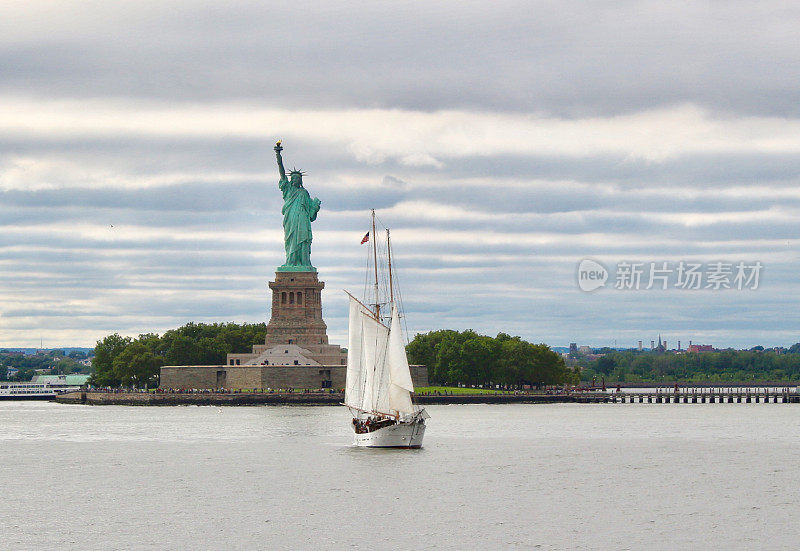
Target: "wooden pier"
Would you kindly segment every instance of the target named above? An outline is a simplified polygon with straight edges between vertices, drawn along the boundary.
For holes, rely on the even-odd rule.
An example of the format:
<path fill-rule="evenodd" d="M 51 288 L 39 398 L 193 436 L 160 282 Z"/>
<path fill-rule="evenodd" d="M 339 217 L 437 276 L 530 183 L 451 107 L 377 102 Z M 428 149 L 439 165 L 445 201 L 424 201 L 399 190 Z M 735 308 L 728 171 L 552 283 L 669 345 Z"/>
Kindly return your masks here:
<path fill-rule="evenodd" d="M 723 404 L 760 403 L 800 403 L 800 394 L 792 390 L 774 390 L 733 388 L 705 389 L 682 388 L 676 391 L 666 389 L 657 391 L 635 392 L 613 392 L 605 394 L 593 393 L 586 395 L 586 402 L 621 403 L 672 403 L 676 404 L 719 403 Z"/>

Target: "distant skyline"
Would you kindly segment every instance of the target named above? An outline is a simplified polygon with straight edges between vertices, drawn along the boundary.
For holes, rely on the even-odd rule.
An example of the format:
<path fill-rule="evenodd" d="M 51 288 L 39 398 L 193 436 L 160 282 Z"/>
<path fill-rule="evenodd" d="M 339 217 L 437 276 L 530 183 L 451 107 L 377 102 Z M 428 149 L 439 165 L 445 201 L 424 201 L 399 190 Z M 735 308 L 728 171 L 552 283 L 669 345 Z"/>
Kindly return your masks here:
<path fill-rule="evenodd" d="M 92 350 L 93 346 L 84 347 L 67 345 L 61 346 L 29 347 L 24 347 L 9 345 L 0 347 L 0 350 L 18 351 L 55 350 L 63 350 L 67 351 L 76 350 Z M 629 346 L 623 343 L 597 344 L 598 345 L 589 344 L 578 341 L 576 344 L 578 348 L 585 346 L 595 349 L 610 348 L 620 350 L 625 350 L 638 349 L 638 341 L 632 345 Z M 678 341 L 680 340 L 681 344 L 680 350 L 686 351 L 689 345 L 689 341 L 685 341 L 678 339 L 672 340 L 664 339 L 668 350 L 677 350 Z M 555 349 L 562 349 L 568 352 L 570 343 L 563 344 L 555 343 L 544 343 Z M 712 343 L 699 342 L 691 341 L 695 345 L 710 345 L 718 350 L 722 350 L 734 347 L 717 346 Z M 767 346 L 755 344 L 741 349 L 750 349 L 758 346 L 762 346 L 766 349 L 779 348 L 789 348 L 789 345 L 785 346 L 780 345 L 772 346 Z M 642 340 L 643 351 L 651 351 L 650 342 Z"/>
<path fill-rule="evenodd" d="M 796 45 L 800 7 L 787 3 L 525 2 L 438 2 L 431 6 L 388 3 L 150 1 L 93 3 L 66 0 L 56 3 L 35 1 L 4 6 L 0 37 L 0 346 L 86 346 L 111 333 L 160 332 L 190 322 L 260 322 L 269 319 L 269 282 L 283 259 L 281 216 L 273 143 L 282 138 L 286 164 L 307 170 L 305 185 L 323 204 L 314 228 L 312 260 L 326 286 L 322 304 L 331 342 L 346 344 L 346 289 L 358 292 L 364 287 L 364 247 L 360 246 L 371 207 L 391 230 L 410 332 L 470 328 L 489 335 L 502 331 L 557 346 L 647 342 L 656 335 L 719 347 L 788 346 L 800 340 L 800 87 L 800 50 Z M 764 267 L 757 290 L 579 290 L 575 267 L 586 257 L 610 266 L 623 262 L 761 262 Z"/>

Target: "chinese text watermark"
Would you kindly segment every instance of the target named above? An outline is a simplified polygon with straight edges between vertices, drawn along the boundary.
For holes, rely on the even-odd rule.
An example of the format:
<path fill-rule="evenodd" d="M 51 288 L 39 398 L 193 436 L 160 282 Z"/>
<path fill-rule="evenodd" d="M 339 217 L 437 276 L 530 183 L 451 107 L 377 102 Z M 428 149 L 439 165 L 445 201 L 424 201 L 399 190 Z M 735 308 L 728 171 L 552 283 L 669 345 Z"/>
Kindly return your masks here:
<path fill-rule="evenodd" d="M 750 262 L 741 261 L 731 262 L 716 261 L 707 263 L 682 261 L 676 262 L 665 261 L 643 262 L 620 261 L 615 265 L 613 274 L 600 262 L 590 259 L 584 259 L 578 264 L 577 271 L 578 287 L 584 291 L 592 291 L 606 286 L 618 290 L 665 290 L 669 289 L 692 290 L 755 290 L 759 288 L 763 265 L 760 261 Z"/>

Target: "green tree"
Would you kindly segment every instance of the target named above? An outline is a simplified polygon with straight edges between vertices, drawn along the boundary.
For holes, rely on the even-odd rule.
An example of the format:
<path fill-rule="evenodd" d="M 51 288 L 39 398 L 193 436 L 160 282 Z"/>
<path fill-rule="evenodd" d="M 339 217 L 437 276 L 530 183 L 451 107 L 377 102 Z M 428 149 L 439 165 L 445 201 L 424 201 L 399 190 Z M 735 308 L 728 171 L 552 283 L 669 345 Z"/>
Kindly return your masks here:
<path fill-rule="evenodd" d="M 483 336 L 477 335 L 464 341 L 461 346 L 460 355 L 460 363 L 462 367 L 466 381 L 476 385 L 487 383 L 491 381 L 491 375 L 494 371 L 495 348 L 492 338 Z"/>
<path fill-rule="evenodd" d="M 35 370 L 30 368 L 20 368 L 13 376 L 9 377 L 9 381 L 22 382 L 31 381 L 36 374 Z"/>
<path fill-rule="evenodd" d="M 133 340 L 129 337 L 123 337 L 116 333 L 106 337 L 102 340 L 98 341 L 95 348 L 95 357 L 92 364 L 95 371 L 90 380 L 90 383 L 97 386 L 118 386 L 122 382 L 114 371 L 114 361 L 125 349 Z"/>
<path fill-rule="evenodd" d="M 417 334 L 411 342 L 407 345 L 406 350 L 410 364 L 424 365 L 432 369 L 435 364 L 437 353 L 436 346 L 441 339 L 440 332 L 433 332 L 429 333 L 424 333 Z"/>
<path fill-rule="evenodd" d="M 563 360 L 558 354 L 554 352 L 547 346 L 543 344 L 535 344 L 525 343 L 526 347 L 526 354 L 529 358 L 528 364 L 532 366 L 530 374 L 525 377 L 524 384 L 532 384 L 537 386 L 546 385 L 553 385 L 566 382 L 568 373 Z"/>
<path fill-rule="evenodd" d="M 498 359 L 498 364 L 502 374 L 502 383 L 508 385 L 532 384 L 534 373 L 534 367 L 532 361 L 532 357 L 528 352 L 529 343 L 523 341 L 517 337 L 502 342 L 500 348 L 500 355 Z"/>
<path fill-rule="evenodd" d="M 437 380 L 448 383 L 452 383 L 461 382 L 466 380 L 466 375 L 460 364 L 461 355 L 460 352 L 460 345 L 457 335 L 448 335 L 436 346 L 437 351 L 434 374 Z"/>
<path fill-rule="evenodd" d="M 80 371 L 81 365 L 69 358 L 65 357 L 56 361 L 56 362 L 52 369 L 52 374 L 69 374 Z"/>
<path fill-rule="evenodd" d="M 616 366 L 616 362 L 614 358 L 611 354 L 607 354 L 598 358 L 594 368 L 596 372 L 605 375 L 609 375 Z"/>
<path fill-rule="evenodd" d="M 430 381 L 435 384 L 451 384 L 464 383 L 478 385 L 490 383 L 508 386 L 554 384 L 562 384 L 579 380 L 578 372 L 566 368 L 563 359 L 544 344 L 536 345 L 501 332 L 494 338 L 478 334 L 471 330 L 460 332 L 449 330 L 441 330 L 416 336 L 407 347 L 410 362 L 428 365 Z"/>
<path fill-rule="evenodd" d="M 161 336 L 154 333 L 141 334 L 135 339 L 114 334 L 97 343 L 93 364 L 94 374 L 90 383 L 100 386 L 118 386 L 122 384 L 142 385 L 158 374 L 161 365 L 217 365 L 225 363 L 227 352 L 248 352 L 254 344 L 265 341 L 266 324 L 246 324 L 224 323 L 204 324 L 189 323 L 179 328 L 169 330 Z"/>
<path fill-rule="evenodd" d="M 157 381 L 160 368 L 163 364 L 163 359 L 154 355 L 145 344 L 139 341 L 134 341 L 127 345 L 122 352 L 115 357 L 112 363 L 114 377 L 124 385 L 136 387 L 147 387 L 149 383 Z"/>

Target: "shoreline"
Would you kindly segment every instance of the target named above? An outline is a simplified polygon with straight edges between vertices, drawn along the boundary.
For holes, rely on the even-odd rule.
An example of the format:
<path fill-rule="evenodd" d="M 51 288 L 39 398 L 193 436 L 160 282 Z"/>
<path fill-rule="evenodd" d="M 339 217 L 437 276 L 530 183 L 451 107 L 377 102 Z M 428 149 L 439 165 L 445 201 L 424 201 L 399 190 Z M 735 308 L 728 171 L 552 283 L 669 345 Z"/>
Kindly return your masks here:
<path fill-rule="evenodd" d="M 419 405 L 484 404 L 627 403 L 633 403 L 637 398 L 639 402 L 678 403 L 679 399 L 683 403 L 705 403 L 707 397 L 710 402 L 723 402 L 723 396 L 728 402 L 749 403 L 752 399 L 757 403 L 762 399 L 767 403 L 771 397 L 776 404 L 779 396 L 783 402 L 800 402 L 800 394 L 795 393 L 758 391 L 742 388 L 732 392 L 717 387 L 715 391 L 674 393 L 670 392 L 618 393 L 610 392 L 578 392 L 562 394 L 485 394 L 421 395 L 415 396 L 414 401 Z M 55 396 L 54 402 L 62 404 L 86 405 L 165 406 L 195 405 L 200 406 L 337 406 L 342 404 L 345 396 L 341 393 L 221 393 L 207 392 L 185 393 L 115 392 L 78 391 Z"/>
<path fill-rule="evenodd" d="M 343 393 L 216 393 L 210 392 L 188 393 L 101 392 L 81 391 L 58 395 L 54 401 L 62 404 L 149 406 L 202 405 L 229 406 L 265 405 L 288 406 L 320 406 L 341 405 L 344 399 Z M 414 402 L 420 405 L 449 404 L 493 404 L 516 403 L 597 403 L 610 401 L 610 394 L 601 392 L 586 392 L 569 394 L 472 394 L 438 395 L 415 395 Z"/>

